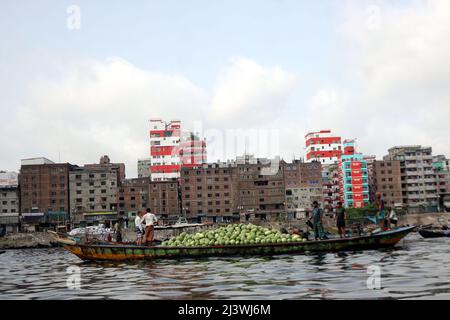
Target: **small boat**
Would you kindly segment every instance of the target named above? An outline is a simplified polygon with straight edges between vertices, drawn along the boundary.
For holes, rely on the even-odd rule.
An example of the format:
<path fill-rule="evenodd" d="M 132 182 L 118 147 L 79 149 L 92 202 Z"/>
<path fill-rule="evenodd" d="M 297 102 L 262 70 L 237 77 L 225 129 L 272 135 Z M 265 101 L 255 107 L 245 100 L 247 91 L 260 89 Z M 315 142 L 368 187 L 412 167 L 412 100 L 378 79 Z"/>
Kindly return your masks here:
<path fill-rule="evenodd" d="M 420 228 L 419 233 L 423 238 L 433 238 L 450 237 L 450 230 L 439 230 L 435 229 L 433 230 L 425 229 L 421 229 Z"/>
<path fill-rule="evenodd" d="M 230 256 L 267 256 L 289 254 L 300 254 L 308 252 L 321 252 L 354 251 L 376 249 L 391 247 L 395 245 L 412 231 L 416 227 L 404 227 L 374 234 L 351 238 L 336 239 L 316 241 L 310 241 L 291 243 L 269 244 L 242 245 L 222 246 L 196 247 L 141 246 L 135 245 L 99 244 L 83 244 L 79 243 L 69 244 L 63 244 L 64 248 L 77 256 L 83 260 L 90 261 L 121 261 L 144 260 L 171 259 Z"/>

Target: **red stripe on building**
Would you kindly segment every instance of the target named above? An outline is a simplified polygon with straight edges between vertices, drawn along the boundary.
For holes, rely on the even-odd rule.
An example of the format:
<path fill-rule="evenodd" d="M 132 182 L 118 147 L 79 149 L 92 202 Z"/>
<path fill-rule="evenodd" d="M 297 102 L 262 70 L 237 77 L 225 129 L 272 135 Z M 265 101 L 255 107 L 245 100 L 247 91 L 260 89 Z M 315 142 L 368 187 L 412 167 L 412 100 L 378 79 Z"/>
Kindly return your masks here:
<path fill-rule="evenodd" d="M 164 146 L 160 147 L 156 146 L 152 146 L 154 147 L 151 147 L 151 155 L 154 156 L 162 156 L 175 155 L 177 154 L 172 152 L 176 152 L 176 151 L 174 146 Z"/>
<path fill-rule="evenodd" d="M 341 138 L 339 137 L 314 137 L 306 140 L 306 146 L 321 144 L 340 144 L 341 142 Z"/>
<path fill-rule="evenodd" d="M 153 165 L 155 166 L 151 166 L 150 169 L 152 173 L 169 173 L 178 172 L 180 169 L 180 165 Z"/>

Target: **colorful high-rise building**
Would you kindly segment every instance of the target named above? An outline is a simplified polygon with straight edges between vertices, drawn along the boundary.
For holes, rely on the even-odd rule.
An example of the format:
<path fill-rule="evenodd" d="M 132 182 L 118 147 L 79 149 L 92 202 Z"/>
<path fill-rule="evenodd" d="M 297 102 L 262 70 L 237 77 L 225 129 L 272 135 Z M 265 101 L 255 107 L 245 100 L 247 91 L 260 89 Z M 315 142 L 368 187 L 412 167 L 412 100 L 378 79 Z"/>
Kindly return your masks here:
<path fill-rule="evenodd" d="M 361 208 L 369 204 L 369 185 L 367 167 L 367 162 L 362 154 L 355 151 L 355 140 L 345 140 L 343 143 L 343 153 L 340 158 L 338 163 L 339 167 L 339 175 L 340 195 L 345 207 L 350 207 Z"/>
<path fill-rule="evenodd" d="M 151 119 L 150 122 L 151 127 L 150 132 L 150 159 L 151 163 L 150 170 L 151 181 L 166 181 L 180 178 L 180 173 L 181 167 L 186 166 L 190 167 L 201 164 L 206 163 L 206 142 L 191 132 L 181 132 L 181 121 L 172 121 L 167 123 L 160 119 Z"/>
<path fill-rule="evenodd" d="M 342 153 L 341 137 L 335 135 L 329 130 L 321 130 L 323 131 L 309 133 L 305 136 L 306 144 L 306 162 L 310 162 L 317 161 L 324 165 L 328 165 L 337 163 L 339 158 Z"/>
<path fill-rule="evenodd" d="M 335 206 L 339 197 L 339 193 L 336 193 L 336 188 L 333 181 L 333 170 L 331 170 L 330 166 L 336 166 L 342 153 L 342 148 L 341 137 L 334 134 L 329 130 L 322 130 L 315 132 L 310 132 L 305 136 L 306 162 L 320 162 L 322 166 L 322 177 L 324 200 L 324 208 L 331 211 Z"/>

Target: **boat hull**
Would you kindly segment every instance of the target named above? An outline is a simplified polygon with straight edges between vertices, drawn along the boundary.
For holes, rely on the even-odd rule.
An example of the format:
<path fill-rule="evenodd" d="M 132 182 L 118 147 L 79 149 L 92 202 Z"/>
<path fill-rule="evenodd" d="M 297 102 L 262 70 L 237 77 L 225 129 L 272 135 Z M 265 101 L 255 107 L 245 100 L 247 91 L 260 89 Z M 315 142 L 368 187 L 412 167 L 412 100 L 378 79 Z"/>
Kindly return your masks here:
<path fill-rule="evenodd" d="M 435 238 L 450 237 L 450 230 L 419 230 L 419 233 L 422 237 L 427 238 Z"/>
<path fill-rule="evenodd" d="M 150 247 L 129 245 L 86 245 L 78 244 L 64 245 L 64 248 L 86 261 L 116 261 L 139 260 L 172 259 L 229 256 L 264 256 L 290 254 L 301 254 L 307 252 L 355 251 L 376 249 L 394 246 L 410 232 L 415 228 L 413 227 L 407 227 L 372 235 L 354 238 L 328 240 L 322 241 L 311 241 L 295 243 L 256 245 L 223 246 L 201 247 L 174 247 L 154 246 Z"/>

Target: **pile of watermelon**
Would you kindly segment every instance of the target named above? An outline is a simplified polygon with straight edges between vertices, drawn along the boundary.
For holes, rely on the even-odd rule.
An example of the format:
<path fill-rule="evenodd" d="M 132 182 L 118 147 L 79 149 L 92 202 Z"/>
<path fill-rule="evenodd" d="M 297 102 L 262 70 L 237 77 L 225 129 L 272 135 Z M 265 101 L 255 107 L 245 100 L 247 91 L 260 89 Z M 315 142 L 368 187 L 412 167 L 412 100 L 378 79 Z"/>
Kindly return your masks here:
<path fill-rule="evenodd" d="M 258 226 L 251 224 L 236 224 L 193 234 L 189 234 L 185 232 L 181 233 L 180 235 L 162 243 L 163 246 L 176 247 L 196 247 L 219 246 L 254 245 L 259 244 L 269 244 L 288 243 L 303 242 L 307 241 L 298 235 L 282 234 L 281 232 Z"/>

